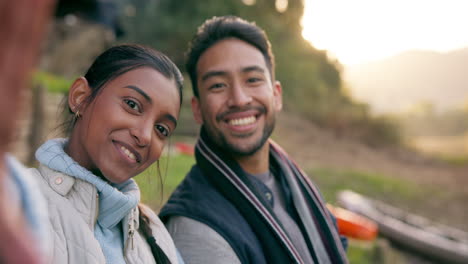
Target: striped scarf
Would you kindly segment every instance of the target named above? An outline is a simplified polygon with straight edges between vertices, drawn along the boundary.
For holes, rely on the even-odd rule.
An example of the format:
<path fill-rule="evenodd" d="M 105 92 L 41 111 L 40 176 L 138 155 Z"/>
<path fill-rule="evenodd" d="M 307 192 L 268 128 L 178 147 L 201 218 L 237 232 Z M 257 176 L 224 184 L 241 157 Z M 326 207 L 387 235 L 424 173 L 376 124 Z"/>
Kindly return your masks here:
<path fill-rule="evenodd" d="M 259 193 L 240 166 L 226 153 L 212 142 L 202 128 L 200 139 L 197 143 L 195 151 L 196 161 L 209 181 L 237 208 L 252 228 L 261 243 L 268 263 L 305 263 L 291 241 L 282 225 L 276 217 L 271 206 Z M 310 241 L 313 246 L 314 253 L 320 263 L 348 263 L 341 241 L 331 217 L 319 192 L 308 178 L 277 144 L 270 140 L 270 163 L 276 162 L 284 175 L 292 193 L 292 198 L 300 219 L 305 229 L 304 237 Z"/>

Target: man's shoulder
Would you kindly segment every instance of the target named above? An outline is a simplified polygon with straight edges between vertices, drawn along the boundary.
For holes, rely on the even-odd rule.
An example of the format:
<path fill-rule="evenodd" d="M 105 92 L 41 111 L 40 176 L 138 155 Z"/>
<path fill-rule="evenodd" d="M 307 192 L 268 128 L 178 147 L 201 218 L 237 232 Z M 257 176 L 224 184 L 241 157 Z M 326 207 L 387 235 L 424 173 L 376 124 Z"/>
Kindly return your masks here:
<path fill-rule="evenodd" d="M 175 242 L 185 261 L 192 263 L 240 263 L 240 261 L 232 247 L 222 235 L 209 226 L 196 220 L 182 216 L 173 216 L 166 224 L 167 229 L 171 234 Z"/>
<path fill-rule="evenodd" d="M 229 206 L 229 203 L 223 196 L 209 181 L 203 174 L 200 168 L 196 165 L 194 165 L 184 179 L 177 187 L 171 195 L 169 199 L 162 209 L 161 208 L 160 216 L 163 221 L 171 215 L 183 215 L 187 216 L 192 215 L 198 212 L 207 212 L 211 210 L 209 208 Z"/>
<path fill-rule="evenodd" d="M 245 220 L 235 206 L 223 195 L 221 191 L 215 188 L 203 174 L 198 166 L 195 164 L 185 178 L 172 194 L 168 201 L 160 211 L 159 216 L 165 224 L 173 217 L 181 216 L 196 220 L 209 226 L 216 230 L 228 228 L 230 226 L 247 226 Z"/>
<path fill-rule="evenodd" d="M 210 199 L 211 196 L 219 194 L 216 189 L 209 181 L 204 175 L 202 171 L 199 166 L 195 164 L 187 174 L 180 184 L 176 188 L 169 198 L 168 203 L 186 201 L 200 201 Z"/>

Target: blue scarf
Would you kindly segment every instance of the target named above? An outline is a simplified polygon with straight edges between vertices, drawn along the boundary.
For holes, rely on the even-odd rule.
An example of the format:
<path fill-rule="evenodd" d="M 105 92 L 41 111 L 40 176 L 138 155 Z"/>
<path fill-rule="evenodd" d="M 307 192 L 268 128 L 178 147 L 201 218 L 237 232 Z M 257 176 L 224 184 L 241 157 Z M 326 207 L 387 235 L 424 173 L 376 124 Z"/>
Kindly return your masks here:
<path fill-rule="evenodd" d="M 42 164 L 54 170 L 88 182 L 95 186 L 99 194 L 99 214 L 94 231 L 94 235 L 100 244 L 107 262 L 114 264 L 125 263 L 123 252 L 124 245 L 122 228 L 119 224 L 125 216 L 129 214 L 132 209 L 136 207 L 140 199 L 140 191 L 133 178 L 121 184 L 110 184 L 83 167 L 73 160 L 69 155 L 65 153 L 64 148 L 68 141 L 67 139 L 52 139 L 43 144 L 36 152 L 36 158 Z"/>

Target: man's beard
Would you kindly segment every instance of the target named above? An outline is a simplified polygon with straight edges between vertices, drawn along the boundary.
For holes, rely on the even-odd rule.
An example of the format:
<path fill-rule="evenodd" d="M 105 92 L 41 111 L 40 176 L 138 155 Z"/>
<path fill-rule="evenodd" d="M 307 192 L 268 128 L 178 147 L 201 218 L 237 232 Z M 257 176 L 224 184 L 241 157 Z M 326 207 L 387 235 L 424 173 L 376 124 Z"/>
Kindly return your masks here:
<path fill-rule="evenodd" d="M 261 137 L 257 141 L 253 143 L 247 148 L 240 148 L 239 146 L 228 141 L 227 137 L 218 130 L 214 129 L 213 130 L 214 126 L 206 125 L 208 122 L 204 122 L 204 126 L 207 133 L 210 138 L 218 147 L 222 149 L 227 153 L 233 156 L 239 156 L 243 157 L 253 155 L 262 148 L 271 135 L 275 126 L 276 117 L 274 115 L 270 117 L 270 120 L 267 120 L 263 129 Z"/>

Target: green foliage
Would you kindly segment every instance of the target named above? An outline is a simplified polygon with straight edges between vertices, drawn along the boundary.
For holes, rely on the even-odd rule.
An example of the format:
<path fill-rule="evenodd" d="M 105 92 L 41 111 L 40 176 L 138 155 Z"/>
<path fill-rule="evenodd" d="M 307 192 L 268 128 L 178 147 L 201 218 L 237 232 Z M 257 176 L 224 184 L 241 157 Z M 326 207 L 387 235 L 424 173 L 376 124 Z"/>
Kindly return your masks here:
<path fill-rule="evenodd" d="M 341 77 L 342 66 L 336 61 L 328 58 L 326 51 L 317 50 L 302 37 L 302 27 L 300 23 L 304 8 L 302 0 L 288 0 L 288 10 L 281 13 L 276 10 L 275 1 L 267 0 L 257 0 L 252 6 L 247 6 L 240 0 L 219 1 L 215 0 L 196 1 L 182 0 L 177 1 L 167 0 L 121 0 L 126 5 L 132 5 L 136 11 L 134 15 L 123 20 L 127 35 L 121 42 L 137 42 L 152 46 L 169 55 L 181 69 L 184 69 L 184 54 L 192 37 L 198 28 L 205 20 L 214 16 L 231 15 L 237 15 L 249 21 L 253 21 L 268 33 L 276 59 L 276 79 L 282 82 L 285 110 L 298 114 L 323 126 L 332 128 L 339 134 L 345 133 L 356 130 L 356 125 L 363 126 L 364 139 L 370 138 L 369 134 L 376 132 L 372 139 L 372 143 L 381 141 L 395 143 L 399 141 L 391 123 L 371 118 L 367 107 L 353 101 L 346 92 Z M 187 103 L 183 107 L 188 108 Z"/>
<path fill-rule="evenodd" d="M 71 86 L 72 82 L 72 81 L 53 74 L 46 72 L 42 71 L 38 71 L 34 73 L 33 78 L 33 84 L 40 84 L 46 87 L 47 91 L 53 93 L 67 93 L 70 86 Z"/>
<path fill-rule="evenodd" d="M 250 21 L 254 21 L 267 32 L 271 41 L 278 65 L 277 76 L 285 88 L 285 96 L 289 99 L 301 99 L 305 97 L 301 93 L 294 90 L 302 90 L 331 89 L 339 92 L 341 81 L 340 73 L 336 63 L 328 60 L 325 52 L 316 50 L 302 38 L 302 28 L 299 23 L 303 12 L 303 4 L 301 0 L 289 0 L 287 12 L 279 13 L 275 8 L 274 1 L 259 0 L 252 6 L 245 5 L 239 0 L 224 1 L 212 0 L 207 0 L 202 3 L 195 1 L 179 1 L 162 0 L 158 1 L 133 1 L 137 11 L 136 15 L 124 21 L 127 28 L 128 36 L 122 41 L 135 41 L 153 46 L 168 54 L 176 63 L 179 67 L 183 67 L 184 63 L 183 53 L 187 48 L 187 44 L 203 21 L 214 16 L 231 15 L 237 15 Z M 315 100 L 318 96 L 314 96 L 310 99 Z"/>

